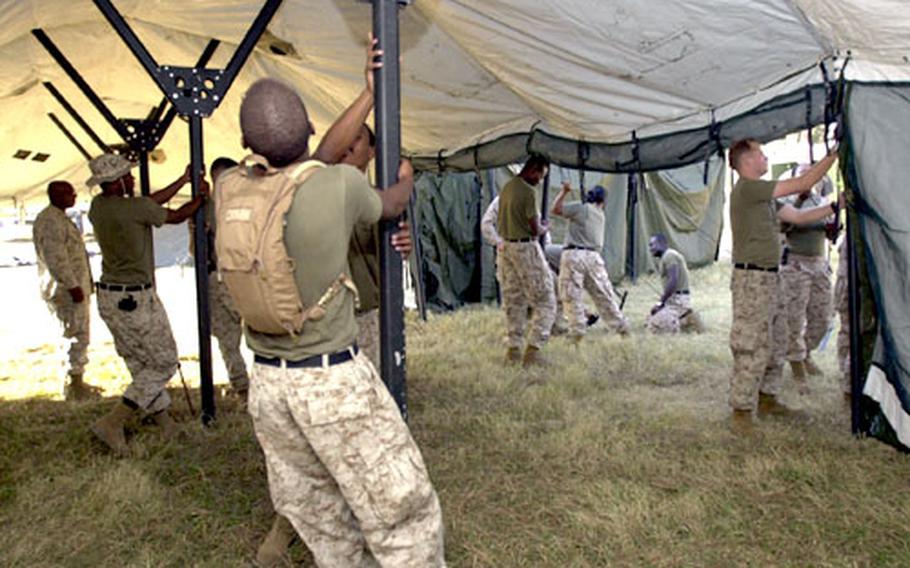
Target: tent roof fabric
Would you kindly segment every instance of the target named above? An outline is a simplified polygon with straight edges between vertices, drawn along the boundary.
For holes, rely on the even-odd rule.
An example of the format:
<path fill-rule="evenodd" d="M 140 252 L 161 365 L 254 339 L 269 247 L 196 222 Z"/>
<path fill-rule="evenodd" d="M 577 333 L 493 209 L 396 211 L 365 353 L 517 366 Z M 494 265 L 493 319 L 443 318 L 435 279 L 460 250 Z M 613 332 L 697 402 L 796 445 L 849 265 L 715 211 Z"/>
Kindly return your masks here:
<path fill-rule="evenodd" d="M 805 125 L 806 103 L 798 100 L 807 86 L 823 84 L 819 64 L 825 61 L 834 77 L 850 52 L 845 78 L 857 81 L 910 81 L 910 14 L 903 0 L 536 0 L 417 0 L 401 12 L 403 146 L 420 167 L 466 169 L 495 166 L 522 159 L 529 151 L 543 151 L 564 165 L 580 165 L 579 140 L 591 145 L 586 167 L 610 171 L 628 171 L 633 131 L 641 142 L 641 169 L 655 169 L 703 160 L 710 151 L 704 146 L 712 119 L 721 124 L 721 143 L 747 133 L 765 139 Z M 42 27 L 118 117 L 144 117 L 162 95 L 90 0 L 4 0 L 0 2 L 0 163 L 4 169 L 0 197 L 27 199 L 41 195 L 48 180 L 63 177 L 79 183 L 88 177 L 83 157 L 46 116 L 53 111 L 92 153 L 98 150 L 40 83 L 50 80 L 110 144 L 120 140 L 29 32 Z M 243 91 L 255 79 L 268 75 L 290 82 L 302 92 L 318 132 L 323 132 L 362 88 L 366 36 L 371 27 L 371 5 L 356 0 L 285 0 L 228 96 L 205 126 L 206 156 L 242 155 L 236 116 Z M 238 0 L 119 0 L 115 4 L 160 64 L 191 66 L 211 37 L 223 41 L 209 67 L 224 66 L 263 3 Z M 162 143 L 168 161 L 152 167 L 153 187 L 180 174 L 188 155 L 188 135 L 177 121 Z M 51 154 L 45 162 L 12 158 L 18 149 Z M 821 122 L 824 97 L 818 93 L 810 103 L 812 121 Z M 745 120 L 763 105 L 777 107 L 763 118 Z"/>

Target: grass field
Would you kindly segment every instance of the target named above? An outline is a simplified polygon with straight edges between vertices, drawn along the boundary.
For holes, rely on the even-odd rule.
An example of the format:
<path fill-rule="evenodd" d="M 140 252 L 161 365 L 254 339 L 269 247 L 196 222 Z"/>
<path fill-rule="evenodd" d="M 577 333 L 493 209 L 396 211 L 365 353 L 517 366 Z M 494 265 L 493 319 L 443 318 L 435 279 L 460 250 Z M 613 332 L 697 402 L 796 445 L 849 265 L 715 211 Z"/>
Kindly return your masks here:
<path fill-rule="evenodd" d="M 553 338 L 545 351 L 553 366 L 531 372 L 503 366 L 503 315 L 494 307 L 479 307 L 408 323 L 408 379 L 412 431 L 421 447 L 443 506 L 448 564 L 457 567 L 713 566 L 910 566 L 910 460 L 876 441 L 853 439 L 837 383 L 832 342 L 818 358 L 826 377 L 814 380 L 812 395 L 800 397 L 789 381 L 781 400 L 808 413 L 809 423 L 763 420 L 753 441 L 736 438 L 727 430 L 729 295 L 729 270 L 717 266 L 692 273 L 693 300 L 710 330 L 704 335 L 651 338 L 642 330 L 643 316 L 656 296 L 644 283 L 631 287 L 626 309 L 636 326 L 631 338 L 617 338 L 596 325 L 577 351 L 564 338 Z M 271 521 L 264 466 L 246 414 L 230 400 L 220 399 L 217 426 L 203 429 L 190 415 L 176 377 L 172 394 L 184 434 L 181 440 L 164 444 L 150 425 L 133 424 L 130 441 L 139 456 L 121 460 L 108 456 L 86 429 L 112 402 L 67 403 L 60 400 L 50 348 L 38 346 L 0 363 L 0 566 L 248 566 Z M 95 347 L 86 377 L 114 397 L 125 384 L 123 365 L 104 341 Z M 304 546 L 293 546 L 290 565 L 312 565 Z M 191 389 L 197 382 L 192 354 L 184 364 Z M 192 324 L 175 319 L 175 328 Z"/>

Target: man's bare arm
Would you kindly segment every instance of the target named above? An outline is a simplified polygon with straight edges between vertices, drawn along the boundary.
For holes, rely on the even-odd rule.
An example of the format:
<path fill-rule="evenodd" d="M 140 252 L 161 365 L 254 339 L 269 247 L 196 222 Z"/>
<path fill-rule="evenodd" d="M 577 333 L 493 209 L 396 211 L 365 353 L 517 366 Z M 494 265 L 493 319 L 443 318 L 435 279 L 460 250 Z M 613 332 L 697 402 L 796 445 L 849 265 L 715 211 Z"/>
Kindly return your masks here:
<path fill-rule="evenodd" d="M 551 213 L 558 216 L 562 216 L 563 210 L 563 201 L 572 189 L 568 181 L 562 183 L 562 188 L 560 192 L 557 196 L 555 200 L 552 208 Z"/>
<path fill-rule="evenodd" d="M 818 183 L 824 176 L 834 163 L 837 158 L 836 148 L 830 152 L 826 157 L 810 167 L 810 169 L 800 176 L 786 180 L 779 181 L 776 185 L 773 195 L 774 199 L 794 194 L 808 191 Z"/>
<path fill-rule="evenodd" d="M 409 202 L 410 195 L 414 187 L 414 176 L 413 167 L 409 160 L 404 159 L 400 165 L 398 175 L 398 182 L 389 187 L 384 190 L 377 190 L 382 202 L 382 219 L 393 219 L 398 217 L 406 208 Z"/>
<path fill-rule="evenodd" d="M 812 223 L 826 218 L 832 215 L 835 211 L 833 203 L 829 202 L 815 207 L 804 209 L 798 209 L 789 204 L 784 206 L 778 211 L 777 216 L 781 221 L 795 225 L 803 225 Z"/>
<path fill-rule="evenodd" d="M 168 186 L 163 189 L 148 195 L 151 199 L 160 205 L 164 205 L 166 203 L 185 185 L 190 182 L 190 168 L 189 165 L 183 174 Z"/>

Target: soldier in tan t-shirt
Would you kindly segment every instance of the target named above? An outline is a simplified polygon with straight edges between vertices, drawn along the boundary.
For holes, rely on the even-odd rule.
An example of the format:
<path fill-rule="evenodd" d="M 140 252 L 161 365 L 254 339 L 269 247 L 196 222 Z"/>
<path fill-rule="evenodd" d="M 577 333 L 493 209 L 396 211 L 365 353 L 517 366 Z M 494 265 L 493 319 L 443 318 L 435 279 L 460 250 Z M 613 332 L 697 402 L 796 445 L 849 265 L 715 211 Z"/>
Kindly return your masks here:
<path fill-rule="evenodd" d="M 758 141 L 742 140 L 733 144 L 729 156 L 731 166 L 740 176 L 731 193 L 730 207 L 734 268 L 731 282 L 733 319 L 730 334 L 730 344 L 734 362 L 731 378 L 730 403 L 733 411 L 732 426 L 737 433 L 744 434 L 751 432 L 753 412 L 757 406 L 760 415 L 784 415 L 792 413 L 777 401 L 783 362 L 772 356 L 770 325 L 775 305 L 781 297 L 778 274 L 781 253 L 779 222 L 806 224 L 830 215 L 838 205 L 829 203 L 815 208 L 798 210 L 789 205 L 776 206 L 775 199 L 805 191 L 817 182 L 837 159 L 833 151 L 801 176 L 778 182 L 761 180 L 768 170 L 768 161 Z"/>

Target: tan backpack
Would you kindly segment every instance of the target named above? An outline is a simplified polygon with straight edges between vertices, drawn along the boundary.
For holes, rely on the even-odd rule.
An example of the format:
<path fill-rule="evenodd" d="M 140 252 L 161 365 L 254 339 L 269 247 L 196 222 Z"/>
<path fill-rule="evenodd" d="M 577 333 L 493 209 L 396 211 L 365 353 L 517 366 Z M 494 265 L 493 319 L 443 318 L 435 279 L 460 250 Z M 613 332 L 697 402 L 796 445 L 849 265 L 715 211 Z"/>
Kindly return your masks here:
<path fill-rule="evenodd" d="M 243 160 L 239 166 L 221 174 L 216 182 L 215 199 L 216 233 L 215 243 L 219 277 L 226 285 L 238 311 L 250 328 L 262 333 L 298 335 L 306 320 L 321 320 L 325 315 L 324 305 L 346 287 L 357 293 L 349 277 L 343 274 L 336 279 L 316 304 L 308 308 L 301 301 L 294 276 L 295 262 L 289 257 L 284 242 L 285 217 L 292 203 L 296 189 L 325 164 L 312 160 L 284 169 L 272 168 L 262 156 L 252 155 Z"/>

